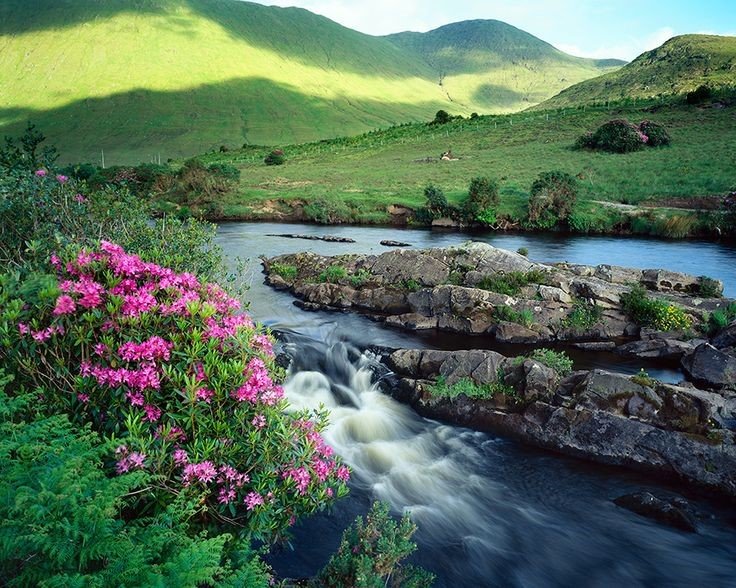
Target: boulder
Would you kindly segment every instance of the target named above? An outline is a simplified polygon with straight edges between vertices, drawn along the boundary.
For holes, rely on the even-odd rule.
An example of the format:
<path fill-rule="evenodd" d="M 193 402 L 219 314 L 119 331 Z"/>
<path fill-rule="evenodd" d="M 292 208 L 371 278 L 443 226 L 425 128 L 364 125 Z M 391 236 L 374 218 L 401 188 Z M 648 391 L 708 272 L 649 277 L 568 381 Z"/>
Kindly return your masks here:
<path fill-rule="evenodd" d="M 573 300 L 569 293 L 561 288 L 552 286 L 540 285 L 538 288 L 538 293 L 541 300 L 551 302 L 557 302 L 567 304 L 571 304 Z"/>
<path fill-rule="evenodd" d="M 736 347 L 736 320 L 735 320 L 722 330 L 712 339 L 711 343 L 715 348 L 720 349 Z"/>
<path fill-rule="evenodd" d="M 662 400 L 651 388 L 635 383 L 627 376 L 598 369 L 590 371 L 575 391 L 578 407 L 609 412 L 613 414 L 627 415 L 630 407 L 635 409 L 638 416 L 646 412 L 656 413 L 663 404 Z M 638 399 L 630 405 L 631 398 Z M 646 409 L 642 406 L 646 404 L 652 408 Z"/>
<path fill-rule="evenodd" d="M 412 245 L 411 244 L 399 241 L 391 240 L 382 240 L 381 242 L 380 240 L 380 245 L 388 247 L 409 247 Z"/>
<path fill-rule="evenodd" d="M 449 276 L 449 269 L 448 265 L 425 251 L 394 250 L 382 254 L 377 257 L 371 269 L 372 273 L 383 277 L 386 282 L 393 284 L 399 284 L 405 281 L 413 280 L 424 286 L 434 286 L 445 283 Z"/>
<path fill-rule="evenodd" d="M 665 359 L 678 361 L 685 355 L 693 352 L 697 344 L 690 341 L 682 341 L 675 339 L 646 339 L 625 344 L 616 348 L 616 352 L 621 355 L 633 357 Z"/>
<path fill-rule="evenodd" d="M 726 353 L 707 343 L 703 343 L 690 354 L 683 358 L 681 364 L 689 379 L 696 384 L 715 389 L 736 389 L 736 357 Z"/>
<path fill-rule="evenodd" d="M 539 333 L 524 326 L 516 323 L 502 322 L 497 325 L 493 326 L 492 331 L 497 341 L 502 343 L 521 344 L 528 344 L 538 342 L 542 338 Z"/>
<path fill-rule="evenodd" d="M 647 269 L 642 271 L 641 283 L 651 290 L 667 292 L 697 292 L 699 288 L 699 281 L 698 277 L 682 273 L 659 269 Z"/>
<path fill-rule="evenodd" d="M 681 498 L 667 499 L 661 499 L 648 492 L 641 492 L 618 497 L 613 501 L 616 505 L 671 527 L 687 532 L 697 533 L 696 521 L 686 500 Z"/>

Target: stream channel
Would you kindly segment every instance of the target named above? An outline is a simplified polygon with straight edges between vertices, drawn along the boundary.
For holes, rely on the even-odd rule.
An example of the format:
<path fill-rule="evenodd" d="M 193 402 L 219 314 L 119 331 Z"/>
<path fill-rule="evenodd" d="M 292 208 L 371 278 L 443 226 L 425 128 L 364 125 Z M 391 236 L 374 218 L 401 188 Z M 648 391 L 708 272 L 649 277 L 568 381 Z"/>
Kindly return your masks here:
<path fill-rule="evenodd" d="M 318 514 L 296 525 L 291 547 L 276 549 L 269 560 L 280 577 L 305 577 L 318 572 L 338 545 L 342 531 L 356 516 L 366 514 L 373 499 L 387 500 L 396 514 L 408 510 L 419 528 L 415 538 L 419 548 L 410 561 L 437 574 L 436 587 L 736 587 L 736 509 L 702 492 L 686 489 L 621 469 L 605 467 L 522 446 L 506 439 L 425 419 L 378 390 L 369 346 L 451 349 L 487 347 L 512 356 L 524 350 L 500 349 L 484 339 L 435 333 L 404 333 L 355 314 L 302 311 L 293 304 L 293 296 L 265 287 L 258 257 L 305 251 L 326 255 L 386 252 L 379 242 L 388 238 L 411 243 L 414 249 L 458 245 L 472 238 L 513 251 L 526 246 L 532 261 L 619 265 L 642 268 L 663 268 L 722 279 L 727 297 L 736 297 L 736 246 L 710 242 L 672 242 L 634 238 L 455 232 L 367 227 L 331 227 L 270 223 L 223 223 L 216 238 L 229 258 L 244 257 L 250 289 L 246 296 L 254 319 L 280 333 L 292 363 L 285 387 L 291 404 L 297 408 L 325 406 L 332 412 L 325 438 L 353 469 L 350 496 L 338 502 L 329 514 Z M 676 493 L 687 497 L 700 513 L 699 533 L 685 533 L 662 525 L 616 506 L 611 499 L 644 489 L 662 494 Z M 621 358 L 611 353 L 571 352 L 577 370 L 597 367 L 632 374 L 644 367 L 651 376 L 674 383 L 684 378 L 675 367 Z M 356 243 L 337 243 L 268 236 L 268 234 L 338 235 L 354 239 Z"/>

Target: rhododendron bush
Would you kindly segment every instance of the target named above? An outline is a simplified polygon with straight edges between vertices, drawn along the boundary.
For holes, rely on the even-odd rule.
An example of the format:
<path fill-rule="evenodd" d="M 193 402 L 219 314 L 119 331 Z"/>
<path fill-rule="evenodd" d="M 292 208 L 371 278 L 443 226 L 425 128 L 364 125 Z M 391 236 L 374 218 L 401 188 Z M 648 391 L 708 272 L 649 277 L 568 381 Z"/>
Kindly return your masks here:
<path fill-rule="evenodd" d="M 2 276 L 0 284 L 0 334 L 2 359 L 26 390 L 44 389 L 38 400 L 38 410 L 48 413 L 66 412 L 77 424 L 88 423 L 106 436 L 118 440 L 109 465 L 118 473 L 143 470 L 154 474 L 153 498 L 164 505 L 182 493 L 200 496 L 203 509 L 213 519 L 243 526 L 257 538 L 271 540 L 281 535 L 296 518 L 321 508 L 345 493 L 349 471 L 334 455 L 319 433 L 325 425 L 325 414 L 289 414 L 280 381 L 282 373 L 274 366 L 271 336 L 263 333 L 219 285 L 148 262 L 125 252 L 120 246 L 103 241 L 97 250 L 71 249 L 50 258 L 56 275 Z"/>

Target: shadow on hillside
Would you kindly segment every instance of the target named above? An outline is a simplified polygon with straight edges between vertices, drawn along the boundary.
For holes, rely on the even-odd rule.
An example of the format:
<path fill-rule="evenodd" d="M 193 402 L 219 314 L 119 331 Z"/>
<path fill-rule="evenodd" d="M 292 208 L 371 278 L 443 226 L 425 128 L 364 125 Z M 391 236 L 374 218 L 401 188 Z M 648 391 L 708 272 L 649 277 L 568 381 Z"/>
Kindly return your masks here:
<path fill-rule="evenodd" d="M 167 27 L 184 35 L 192 34 L 196 22 L 180 9 L 184 7 L 222 27 L 234 40 L 244 41 L 252 46 L 270 51 L 310 66 L 395 79 L 418 77 L 434 82 L 436 76 L 422 58 L 398 48 L 385 38 L 369 36 L 344 27 L 323 17 L 299 8 L 281 8 L 234 0 L 36 0 L 31 9 L 29 0 L 0 0 L 0 34 L 9 36 L 48 30 L 64 30 L 83 24 L 111 18 L 122 13 L 141 15 L 167 15 Z"/>
<path fill-rule="evenodd" d="M 179 91 L 161 92 L 140 89 L 103 98 L 92 98 L 75 102 L 67 106 L 46 111 L 40 110 L 0 109 L 0 121 L 13 121 L 0 126 L 0 135 L 19 135 L 29 119 L 59 148 L 64 161 L 100 163 L 103 149 L 107 164 L 129 164 L 144 161 L 192 156 L 225 145 L 231 150 L 245 144 L 284 145 L 360 133 L 413 120 L 429 120 L 443 104 L 439 101 L 416 104 L 390 104 L 341 96 L 328 99 L 303 95 L 296 88 L 260 78 L 246 78 Z"/>
<path fill-rule="evenodd" d="M 493 84 L 482 84 L 474 92 L 472 98 L 475 104 L 485 105 L 491 108 L 518 108 L 520 104 L 524 104 L 526 102 L 524 93 L 515 91 L 505 87 Z"/>

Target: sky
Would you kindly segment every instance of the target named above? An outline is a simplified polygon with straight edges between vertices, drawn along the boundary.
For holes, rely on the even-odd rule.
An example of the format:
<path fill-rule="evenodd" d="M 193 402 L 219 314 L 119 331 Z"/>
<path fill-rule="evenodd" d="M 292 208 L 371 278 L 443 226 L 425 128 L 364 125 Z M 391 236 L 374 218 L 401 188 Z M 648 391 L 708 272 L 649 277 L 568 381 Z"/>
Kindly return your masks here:
<path fill-rule="evenodd" d="M 481 0 L 263 0 L 261 4 L 281 6 L 298 6 L 327 17 L 345 26 L 371 35 L 381 35 L 408 30 L 424 32 L 449 23 L 473 19 L 494 19 L 506 22 L 530 33 L 573 55 L 587 57 L 631 60 L 644 51 L 657 47 L 672 36 L 689 33 L 736 35 L 736 0 L 513 0 L 509 1 Z"/>

